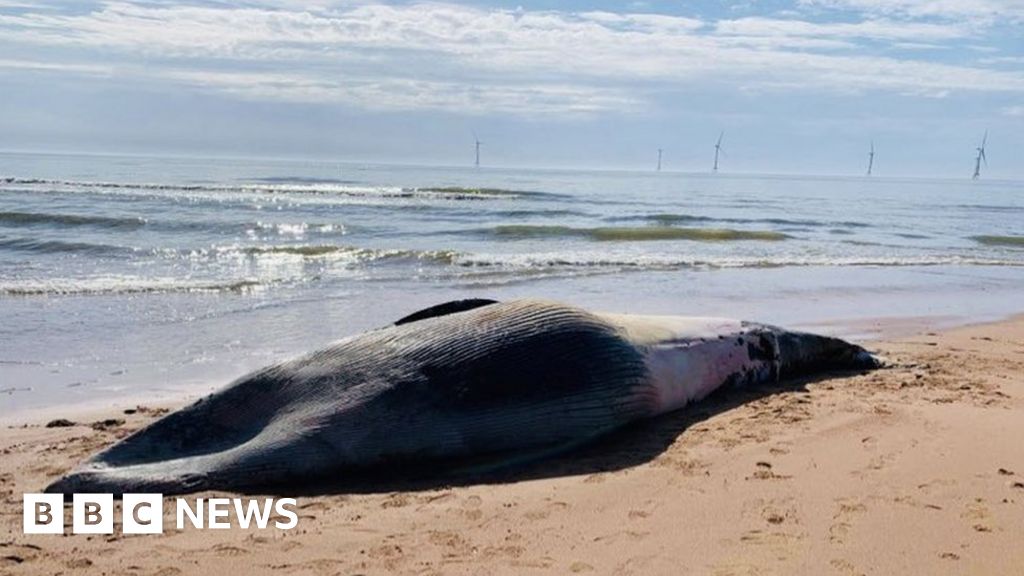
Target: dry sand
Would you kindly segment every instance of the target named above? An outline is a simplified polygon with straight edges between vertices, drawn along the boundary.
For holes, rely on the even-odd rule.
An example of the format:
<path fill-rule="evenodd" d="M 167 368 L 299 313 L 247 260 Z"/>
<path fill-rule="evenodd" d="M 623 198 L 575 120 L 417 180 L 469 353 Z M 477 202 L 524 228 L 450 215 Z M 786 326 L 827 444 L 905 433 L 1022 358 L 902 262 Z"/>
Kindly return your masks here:
<path fill-rule="evenodd" d="M 639 425 L 574 454 L 537 464 L 518 475 L 450 485 L 386 485 L 376 494 L 364 483 L 356 493 L 297 497 L 302 518 L 296 530 L 172 530 L 161 536 L 25 536 L 21 529 L 21 494 L 37 490 L 92 452 L 156 417 L 151 411 L 105 414 L 127 422 L 105 426 L 7 427 L 0 442 L 0 488 L 3 498 L 0 537 L 0 573 L 25 574 L 384 574 L 1023 574 L 1024 564 L 1024 318 L 873 344 L 894 366 L 866 375 L 838 377 L 716 397 L 680 413 Z"/>

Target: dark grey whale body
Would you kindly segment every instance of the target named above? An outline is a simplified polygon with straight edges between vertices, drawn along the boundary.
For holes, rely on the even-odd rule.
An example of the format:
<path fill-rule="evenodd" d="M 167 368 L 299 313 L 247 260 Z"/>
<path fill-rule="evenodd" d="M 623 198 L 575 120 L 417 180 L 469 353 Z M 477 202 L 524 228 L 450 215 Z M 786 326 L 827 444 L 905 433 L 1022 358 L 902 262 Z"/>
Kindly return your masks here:
<path fill-rule="evenodd" d="M 526 300 L 497 303 L 477 300 L 448 303 L 411 315 L 394 325 L 345 339 L 325 349 L 244 376 L 222 390 L 169 415 L 108 448 L 48 487 L 48 492 L 159 492 L 170 494 L 213 489 L 255 489 L 342 476 L 351 471 L 399 462 L 419 462 L 494 454 L 536 453 L 579 443 L 639 419 L 678 409 L 723 385 L 740 385 L 819 370 L 873 367 L 876 361 L 861 348 L 840 340 L 728 320 L 598 314 L 553 302 Z"/>

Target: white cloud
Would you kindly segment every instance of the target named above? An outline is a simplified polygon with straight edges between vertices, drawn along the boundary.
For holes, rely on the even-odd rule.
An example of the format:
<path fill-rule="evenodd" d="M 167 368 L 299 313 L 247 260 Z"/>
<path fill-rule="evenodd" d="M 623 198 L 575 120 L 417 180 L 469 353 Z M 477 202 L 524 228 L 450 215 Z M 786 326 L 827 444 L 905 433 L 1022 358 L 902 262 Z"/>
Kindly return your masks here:
<path fill-rule="evenodd" d="M 742 18 L 713 22 L 663 15 L 481 9 L 449 4 L 384 5 L 319 2 L 306 10 L 290 0 L 261 0 L 240 8 L 153 3 L 111 2 L 94 12 L 77 14 L 42 12 L 0 15 L 0 45 L 18 45 L 23 52 L 42 46 L 49 50 L 68 48 L 63 72 L 76 72 L 74 62 L 129 61 L 136 65 L 118 66 L 119 73 L 158 78 L 248 98 L 312 102 L 335 102 L 370 109 L 439 109 L 470 113 L 585 113 L 641 109 L 650 92 L 688 87 L 696 82 L 713 82 L 742 89 L 831 90 L 846 91 L 883 90 L 906 94 L 936 96 L 958 91 L 1024 91 L 1024 73 L 1018 70 L 996 69 L 870 55 L 859 48 L 864 39 L 902 49 L 974 37 L 975 28 L 956 22 L 904 22 L 881 16 L 854 23 L 818 23 L 794 19 Z M 843 4 L 884 12 L 870 0 L 844 0 Z M 902 15 L 920 3 L 903 1 Z"/>
<path fill-rule="evenodd" d="M 1000 56 L 998 57 L 987 57 L 979 59 L 979 62 L 986 64 L 1024 64 L 1024 56 Z"/>
<path fill-rule="evenodd" d="M 940 50 L 948 48 L 939 44 L 918 42 L 894 42 L 890 47 L 905 50 Z"/>
<path fill-rule="evenodd" d="M 977 22 L 990 23 L 999 19 L 1003 19 L 1019 21 L 1024 19 L 1024 0 L 800 0 L 800 4 L 807 6 L 818 6 L 837 9 L 849 9 L 871 14 L 895 16 L 911 18 L 940 18 L 950 20 L 960 20 L 967 19 Z"/>
<path fill-rule="evenodd" d="M 953 24 L 910 23 L 898 22 L 884 19 L 863 21 L 854 23 L 820 23 L 791 19 L 776 19 L 755 17 L 726 20 L 717 23 L 716 30 L 721 34 L 748 36 L 765 36 L 787 38 L 802 37 L 857 38 L 877 40 L 912 41 L 932 41 L 964 38 L 970 36 L 970 31 L 962 26 Z"/>
<path fill-rule="evenodd" d="M 51 72 L 64 72 L 102 76 L 112 76 L 115 72 L 115 68 L 107 65 L 43 62 L 28 60 L 24 60 L 6 59 L 0 58 L 0 69 L 24 71 Z"/>
<path fill-rule="evenodd" d="M 327 78 L 298 73 L 247 73 L 171 70 L 162 75 L 202 89 L 213 89 L 234 94 L 247 99 L 287 101 L 309 103 L 341 103 L 369 110 L 393 110 L 426 109 L 457 111 L 468 114 L 495 112 L 525 115 L 553 113 L 564 114 L 585 114 L 608 109 L 626 110 L 637 107 L 639 103 L 628 96 L 609 89 L 554 85 L 474 86 L 461 83 L 403 79 Z"/>
<path fill-rule="evenodd" d="M 600 11 L 580 13 L 579 17 L 584 20 L 589 20 L 606 25 L 614 26 L 618 25 L 631 30 L 662 33 L 688 33 L 704 27 L 706 23 L 698 19 L 656 14 L 623 14 Z"/>
<path fill-rule="evenodd" d="M 1024 105 L 1016 105 L 1002 108 L 1001 111 L 1003 115 L 1013 117 L 1024 117 Z"/>

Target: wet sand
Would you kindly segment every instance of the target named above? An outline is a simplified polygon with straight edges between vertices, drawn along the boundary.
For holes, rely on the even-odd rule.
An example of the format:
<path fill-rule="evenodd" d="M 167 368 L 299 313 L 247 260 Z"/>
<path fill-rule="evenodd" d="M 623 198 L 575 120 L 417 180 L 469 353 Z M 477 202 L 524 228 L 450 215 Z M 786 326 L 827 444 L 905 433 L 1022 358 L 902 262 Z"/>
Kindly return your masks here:
<path fill-rule="evenodd" d="M 90 454 L 160 415 L 157 409 L 60 414 L 73 425 L 47 428 L 46 421 L 4 428 L 0 444 L 0 523 L 0 574 L 139 574 L 152 575 L 257 573 L 304 574 L 899 574 L 1020 574 L 1024 556 L 1024 316 L 997 323 L 933 332 L 868 345 L 889 359 L 892 367 L 868 374 L 831 377 L 717 396 L 679 413 L 633 427 L 572 454 L 529 466 L 517 474 L 436 482 L 362 481 L 316 489 L 297 496 L 300 518 L 297 530 L 175 530 L 169 505 L 165 521 L 172 528 L 162 536 L 22 535 L 21 494 L 38 490 Z"/>

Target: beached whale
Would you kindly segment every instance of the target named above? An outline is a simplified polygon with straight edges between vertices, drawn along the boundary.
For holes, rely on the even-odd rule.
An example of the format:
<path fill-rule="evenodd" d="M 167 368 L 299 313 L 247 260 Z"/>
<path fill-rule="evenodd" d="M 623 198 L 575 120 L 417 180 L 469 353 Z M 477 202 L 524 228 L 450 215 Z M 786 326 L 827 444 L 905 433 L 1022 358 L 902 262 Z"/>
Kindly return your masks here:
<path fill-rule="evenodd" d="M 721 319 L 603 314 L 549 301 L 526 300 L 508 301 L 468 300 L 445 303 L 413 314 L 388 327 L 347 338 L 327 348 L 244 376 L 225 388 L 167 416 L 106 449 L 48 487 L 48 492 L 142 492 L 183 493 L 211 489 L 270 489 L 315 479 L 343 478 L 352 471 L 383 465 L 491 455 L 517 458 L 579 444 L 633 421 L 676 410 L 724 386 L 742 386 L 823 371 L 876 367 L 876 360 L 861 347 L 834 338 L 788 331 L 766 325 Z"/>

